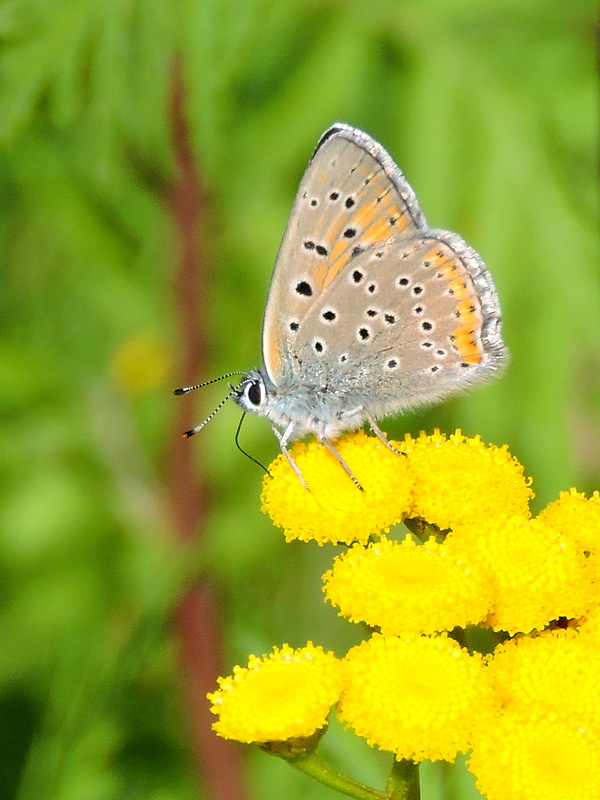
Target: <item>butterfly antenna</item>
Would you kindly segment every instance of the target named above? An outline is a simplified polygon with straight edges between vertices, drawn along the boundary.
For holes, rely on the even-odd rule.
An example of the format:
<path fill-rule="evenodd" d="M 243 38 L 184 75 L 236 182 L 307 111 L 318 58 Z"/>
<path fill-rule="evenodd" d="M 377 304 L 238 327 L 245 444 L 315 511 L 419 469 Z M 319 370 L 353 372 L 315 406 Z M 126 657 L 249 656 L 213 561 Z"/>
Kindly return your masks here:
<path fill-rule="evenodd" d="M 260 462 L 242 448 L 239 442 L 239 436 L 244 419 L 246 415 L 246 412 L 244 412 L 241 417 L 236 431 L 235 438 L 235 443 L 239 451 L 264 470 L 268 475 L 270 471 Z"/>
<path fill-rule="evenodd" d="M 190 429 L 183 433 L 183 437 L 188 438 L 196 434 L 212 420 L 212 419 L 231 397 L 231 393 L 229 393 L 217 406 L 202 422 Z"/>
<path fill-rule="evenodd" d="M 183 395 L 193 391 L 210 385 L 233 376 L 236 375 L 243 375 L 247 373 L 240 371 L 235 371 L 226 374 L 214 379 L 195 385 L 187 387 L 178 388 L 173 391 L 173 395 Z M 216 411 L 212 414 L 216 413 Z"/>

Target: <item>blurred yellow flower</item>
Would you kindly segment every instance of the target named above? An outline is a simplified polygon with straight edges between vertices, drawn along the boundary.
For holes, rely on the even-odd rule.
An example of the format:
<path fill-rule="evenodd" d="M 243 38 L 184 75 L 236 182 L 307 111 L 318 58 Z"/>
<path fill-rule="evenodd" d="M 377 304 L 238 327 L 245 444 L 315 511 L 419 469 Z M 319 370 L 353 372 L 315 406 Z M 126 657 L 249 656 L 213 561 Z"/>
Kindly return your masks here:
<path fill-rule="evenodd" d="M 473 752 L 469 760 L 469 769 L 476 776 L 478 788 L 488 800 L 600 800 L 600 739 L 596 733 L 561 719 L 524 717 L 518 713 L 506 712 L 498 716 L 474 737 Z"/>
<path fill-rule="evenodd" d="M 407 453 L 409 466 L 415 476 L 414 503 L 409 516 L 420 517 L 442 529 L 447 529 L 462 523 L 487 522 L 492 519 L 525 518 L 530 517 L 529 502 L 534 495 L 530 487 L 531 480 L 524 478 L 522 465 L 509 453 L 506 445 L 499 447 L 483 444 L 479 436 L 467 439 L 459 430 L 448 437 L 436 430 L 433 435 L 420 434 L 416 439 L 407 434 L 403 442 L 394 443 L 398 449 Z"/>
<path fill-rule="evenodd" d="M 418 546 L 409 538 L 400 543 L 385 539 L 365 547 L 357 545 L 335 559 L 333 567 L 324 577 L 324 589 L 327 599 L 340 609 L 340 614 L 354 622 L 364 622 L 373 627 L 378 627 L 384 635 L 395 635 L 403 633 L 433 633 L 483 621 L 489 611 L 489 599 L 484 571 L 469 563 L 468 557 L 453 555 L 443 546 L 432 540 Z"/>
<path fill-rule="evenodd" d="M 536 519 L 530 520 L 518 517 L 508 520 L 492 519 L 486 523 L 460 526 L 448 535 L 445 544 L 450 552 L 467 557 L 487 570 L 489 580 L 488 589 L 492 611 L 485 625 L 513 634 L 541 629 L 559 617 L 572 618 L 582 616 L 589 610 L 597 595 L 597 565 L 585 557 L 574 542 Z"/>
<path fill-rule="evenodd" d="M 429 759 L 453 760 L 458 752 L 464 752 L 470 747 L 471 733 L 475 718 L 485 709 L 492 709 L 494 698 L 479 655 L 471 655 L 453 640 L 443 635 L 435 637 L 385 637 L 376 633 L 372 638 L 351 649 L 346 658 L 347 665 L 344 688 L 338 707 L 339 718 L 371 745 L 395 753 L 397 758 L 418 761 Z"/>
<path fill-rule="evenodd" d="M 168 373 L 171 363 L 166 344 L 152 332 L 144 331 L 129 337 L 122 342 L 112 356 L 110 364 L 110 372 L 114 381 L 124 393 L 132 395 L 139 395 L 154 389 L 163 383 Z"/>
<path fill-rule="evenodd" d="M 551 526 L 578 542 L 585 551 L 596 554 L 600 553 L 600 493 L 596 490 L 588 500 L 585 495 L 572 488 L 568 491 L 561 492 L 558 499 L 552 502 L 538 515 L 538 519 Z"/>
<path fill-rule="evenodd" d="M 289 451 L 304 476 L 310 491 L 303 487 L 283 455 L 279 456 L 269 467 L 269 475 L 265 476 L 262 495 L 262 508 L 271 518 L 275 525 L 284 529 L 286 540 L 316 541 L 320 544 L 366 542 L 371 535 L 385 531 L 402 519 L 410 506 L 413 480 L 408 468 L 406 457 L 394 453 L 378 439 L 361 431 L 341 437 L 334 445 L 348 464 L 365 491 L 360 491 L 326 447 L 316 441 L 294 443 Z"/>
<path fill-rule="evenodd" d="M 207 696 L 211 703 L 211 711 L 219 717 L 212 727 L 222 737 L 248 743 L 253 742 L 283 741 L 295 737 L 307 737 L 325 725 L 331 707 L 338 699 L 342 684 L 342 663 L 331 653 L 309 642 L 305 647 L 296 650 L 286 644 L 279 648 L 275 647 L 272 654 L 264 657 L 250 656 L 247 668 L 235 666 L 233 676 L 218 679 L 219 689 Z"/>

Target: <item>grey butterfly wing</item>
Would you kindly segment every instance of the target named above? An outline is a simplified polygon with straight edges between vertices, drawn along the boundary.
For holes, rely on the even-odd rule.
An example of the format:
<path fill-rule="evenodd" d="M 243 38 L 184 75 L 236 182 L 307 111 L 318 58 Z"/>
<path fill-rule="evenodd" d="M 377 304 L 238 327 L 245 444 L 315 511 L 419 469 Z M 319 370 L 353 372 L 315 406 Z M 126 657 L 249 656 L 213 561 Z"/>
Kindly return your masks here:
<path fill-rule="evenodd" d="M 278 255 L 269 292 L 263 327 L 263 359 L 266 370 L 274 385 L 280 385 L 292 367 L 289 355 L 295 344 L 298 328 L 328 289 L 347 268 L 352 258 L 369 246 L 426 229 L 426 224 L 413 190 L 384 148 L 360 130 L 338 123 L 330 128 L 322 137 L 302 179 Z"/>
<path fill-rule="evenodd" d="M 297 386 L 331 387 L 339 411 L 364 407 L 376 418 L 437 400 L 489 377 L 502 366 L 507 354 L 500 335 L 500 310 L 493 282 L 480 257 L 458 235 L 443 231 L 429 231 L 375 245 L 354 256 L 319 296 L 300 323 L 289 351 Z"/>

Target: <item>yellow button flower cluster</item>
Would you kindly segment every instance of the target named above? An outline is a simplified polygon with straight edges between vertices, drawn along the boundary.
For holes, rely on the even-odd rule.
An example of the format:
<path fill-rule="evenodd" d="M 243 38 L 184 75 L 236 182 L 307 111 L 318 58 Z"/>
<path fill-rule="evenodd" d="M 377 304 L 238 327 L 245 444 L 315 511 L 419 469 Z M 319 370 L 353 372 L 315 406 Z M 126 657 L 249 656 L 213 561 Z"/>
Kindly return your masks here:
<path fill-rule="evenodd" d="M 277 526 L 284 529 L 286 539 L 348 544 L 355 541 L 365 543 L 372 535 L 385 532 L 405 517 L 421 518 L 442 530 L 463 523 L 479 523 L 495 518 L 529 518 L 528 502 L 533 496 L 529 480 L 524 478 L 523 468 L 505 447 L 486 446 L 478 437 L 469 439 L 458 431 L 448 437 L 437 431 L 431 436 L 421 435 L 415 440 L 409 435 L 401 442 L 391 442 L 394 447 L 407 457 L 399 456 L 379 440 L 360 431 L 345 436 L 336 441 L 336 447 L 365 491 L 359 491 L 325 446 L 317 442 L 295 442 L 290 451 L 309 487 L 309 493 L 305 490 L 282 454 L 271 464 L 263 486 L 262 507 Z"/>
<path fill-rule="evenodd" d="M 493 697 L 485 673 L 481 656 L 469 653 L 447 636 L 386 637 L 375 633 L 371 638 L 350 650 L 346 657 L 347 669 L 338 711 L 341 720 L 370 744 L 395 753 L 400 758 L 418 761 L 425 759 L 453 760 L 457 753 L 468 750 L 473 724 L 473 708 L 493 708 Z"/>
<path fill-rule="evenodd" d="M 309 737 L 325 729 L 329 709 L 335 705 L 340 720 L 370 744 L 393 753 L 398 760 L 451 759 L 471 749 L 470 768 L 487 800 L 550 800 L 571 797 L 600 800 L 600 494 L 587 498 L 573 489 L 563 493 L 534 519 L 530 510 L 531 482 L 506 447 L 495 447 L 457 432 L 449 437 L 437 432 L 393 443 L 402 456 L 362 432 L 341 437 L 336 446 L 365 491 L 359 491 L 329 451 L 317 443 L 295 443 L 291 452 L 310 489 L 306 491 L 282 455 L 272 464 L 263 488 L 262 507 L 285 532 L 285 539 L 350 544 L 324 576 L 324 594 L 346 620 L 367 625 L 372 634 L 340 659 L 310 643 L 297 651 L 285 646 L 220 680 L 220 689 L 210 696 L 218 734 L 249 743 L 304 739 L 308 750 L 316 745 Z M 500 644 L 485 657 L 470 645 L 474 625 L 499 633 Z M 404 529 L 389 530 L 403 519 L 414 538 Z"/>
<path fill-rule="evenodd" d="M 263 658 L 251 656 L 247 668 L 235 667 L 233 676 L 218 679 L 219 689 L 208 696 L 214 713 L 220 718 L 213 726 L 216 732 L 224 737 L 247 743 L 256 742 L 283 741 L 295 737 L 309 737 L 317 730 L 325 726 L 331 706 L 339 699 L 342 683 L 342 666 L 334 655 L 309 642 L 303 649 L 295 650 L 286 644 L 279 648 L 275 647 L 271 654 Z"/>
<path fill-rule="evenodd" d="M 290 452 L 301 471 L 310 491 L 303 487 L 284 456 L 280 455 L 270 466 L 263 486 L 262 507 L 277 526 L 284 529 L 286 540 L 316 541 L 320 544 L 331 543 L 350 544 L 355 541 L 366 542 L 370 536 L 387 530 L 407 515 L 413 495 L 413 479 L 405 459 L 394 453 L 379 440 L 360 431 L 343 437 L 336 441 L 336 448 L 349 465 L 364 491 L 358 490 L 337 460 L 323 445 L 315 441 L 294 443 Z"/>
<path fill-rule="evenodd" d="M 355 545 L 334 560 L 333 568 L 324 575 L 324 590 L 328 601 L 340 609 L 340 614 L 354 622 L 363 622 L 387 635 L 398 635 L 404 633 L 435 633 L 482 622 L 488 615 L 489 605 L 486 593 L 486 572 L 466 557 L 454 555 L 443 545 L 431 540 L 419 546 L 410 537 L 401 542 L 383 539 L 366 547 Z"/>
<path fill-rule="evenodd" d="M 472 755 L 469 761 L 469 768 L 477 777 L 477 786 L 484 796 L 490 800 L 600 800 L 600 754 L 598 733 L 546 716 L 535 718 L 531 715 L 506 711 L 491 722 L 487 732 L 475 738 Z"/>
<path fill-rule="evenodd" d="M 522 465 L 510 454 L 506 445 L 501 447 L 485 445 L 479 437 L 467 438 L 458 430 L 448 437 L 436 430 L 432 436 L 422 432 L 416 440 L 409 435 L 396 447 L 407 453 L 410 469 L 415 477 L 415 488 L 410 516 L 420 517 L 442 529 L 452 528 L 461 523 L 480 523 L 499 518 L 529 517 L 529 502 L 533 496 L 530 479 L 525 479 Z"/>
<path fill-rule="evenodd" d="M 480 730 L 474 735 L 474 747 L 469 766 L 477 776 L 480 789 L 489 798 L 504 797 L 508 785 L 511 797 L 519 798 L 540 797 L 557 800 L 568 797 L 600 798 L 600 752 L 599 743 L 600 721 L 600 670 L 598 666 L 598 647 L 582 631 L 582 629 L 548 630 L 537 636 L 519 636 L 497 648 L 489 661 L 487 672 L 498 696 L 502 698 L 502 711 L 481 722 Z"/>

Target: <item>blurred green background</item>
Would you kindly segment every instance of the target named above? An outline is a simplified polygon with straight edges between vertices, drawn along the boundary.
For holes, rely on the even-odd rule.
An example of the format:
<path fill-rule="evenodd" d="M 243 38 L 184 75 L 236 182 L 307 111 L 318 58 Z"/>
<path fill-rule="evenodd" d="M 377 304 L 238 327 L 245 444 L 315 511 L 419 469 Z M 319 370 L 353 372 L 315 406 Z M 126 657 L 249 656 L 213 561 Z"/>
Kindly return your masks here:
<path fill-rule="evenodd" d="M 589 0 L 368 0 L 197 0 L 163 3 L 152 0 L 7 0 L 0 6 L 0 409 L 0 798 L 211 800 L 224 796 L 218 775 L 197 777 L 211 757 L 194 732 L 180 662 L 181 630 L 171 624 L 172 614 L 193 575 L 210 589 L 223 650 L 197 633 L 226 675 L 234 665 L 285 641 L 299 647 L 309 639 L 342 653 L 361 633 L 321 602 L 320 576 L 332 559 L 331 549 L 286 544 L 258 508 L 262 472 L 234 448 L 238 410 L 231 403 L 194 440 L 179 440 L 183 415 L 191 425 L 208 413 L 228 390 L 224 382 L 185 399 L 171 396 L 174 387 L 260 364 L 260 323 L 271 270 L 299 179 L 321 132 L 338 119 L 363 128 L 385 145 L 413 184 L 430 225 L 456 230 L 483 254 L 501 296 L 511 366 L 500 380 L 434 409 L 383 424 L 390 433 L 458 427 L 513 450 L 534 480 L 537 509 L 571 485 L 588 492 L 600 486 L 600 270 L 598 261 L 597 96 L 594 46 L 597 6 Z M 180 261 L 182 227 L 173 200 L 180 181 L 176 103 L 178 87 L 184 91 L 183 112 L 200 188 L 196 234 L 202 257 L 188 310 Z M 265 754 L 244 749 L 241 768 L 248 798 L 332 800 L 336 795 Z M 389 761 L 335 726 L 323 743 L 328 759 L 380 789 Z M 478 797 L 463 769 L 427 766 L 425 800 Z M 242 434 L 243 447 L 267 464 L 278 450 L 265 420 L 248 419 Z M 199 489 L 190 478 L 189 457 L 195 458 Z M 198 545 L 181 542 L 196 527 Z M 198 331 L 181 321 L 196 317 Z"/>

